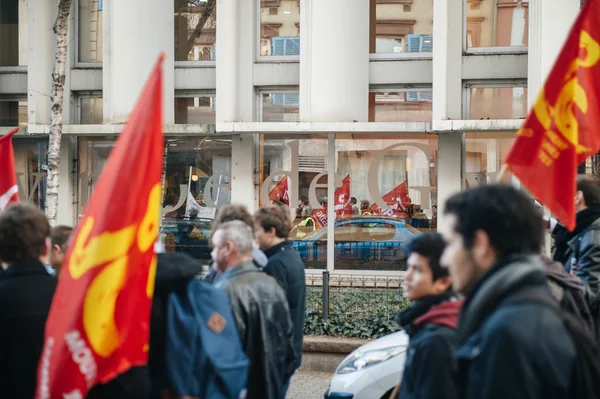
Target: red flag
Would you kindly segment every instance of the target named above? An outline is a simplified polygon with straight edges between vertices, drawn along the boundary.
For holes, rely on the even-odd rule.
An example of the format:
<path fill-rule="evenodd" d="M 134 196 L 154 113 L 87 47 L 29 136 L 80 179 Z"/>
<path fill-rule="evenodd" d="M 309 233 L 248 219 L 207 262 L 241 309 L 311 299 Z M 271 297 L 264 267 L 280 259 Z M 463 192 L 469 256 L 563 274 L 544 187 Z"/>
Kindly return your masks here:
<path fill-rule="evenodd" d="M 350 176 L 348 175 L 343 179 L 342 186 L 335 190 L 334 199 L 334 208 L 335 212 L 338 217 L 350 216 L 352 213 L 352 207 L 349 202 L 350 196 Z"/>
<path fill-rule="evenodd" d="M 522 128 L 518 131 L 517 138 L 505 161 L 506 165 L 535 196 L 545 205 L 572 231 L 575 226 L 575 213 L 576 173 L 577 165 L 600 150 L 600 0 L 587 0 L 583 6 L 575 22 L 550 74 Z"/>
<path fill-rule="evenodd" d="M 322 228 L 326 226 L 327 226 L 327 208 L 326 204 L 323 208 L 315 210 L 312 212 L 311 217 L 315 223 L 316 227 L 318 228 Z"/>
<path fill-rule="evenodd" d="M 18 190 L 14 157 L 14 152 L 12 142 L 12 136 L 18 132 L 18 127 L 4 136 L 0 138 L 0 212 L 10 204 L 19 201 L 18 194 Z"/>
<path fill-rule="evenodd" d="M 412 203 L 408 193 L 408 185 L 406 180 L 383 196 L 382 198 L 389 208 L 381 209 L 377 204 L 373 204 L 371 207 L 372 212 L 377 215 L 394 216 L 405 216 L 407 207 Z"/>
<path fill-rule="evenodd" d="M 285 174 L 282 179 L 273 187 L 269 194 L 269 199 L 272 201 L 283 201 L 287 205 L 289 205 L 289 191 L 288 178 Z"/>
<path fill-rule="evenodd" d="M 93 384 L 106 382 L 133 366 L 147 364 L 150 314 L 156 267 L 155 242 L 158 237 L 164 141 L 162 130 L 162 61 L 165 55 L 161 55 L 108 159 L 86 211 L 77 228 L 68 249 L 46 325 L 45 341 L 38 369 L 37 399 L 60 398 L 84 398 Z"/>

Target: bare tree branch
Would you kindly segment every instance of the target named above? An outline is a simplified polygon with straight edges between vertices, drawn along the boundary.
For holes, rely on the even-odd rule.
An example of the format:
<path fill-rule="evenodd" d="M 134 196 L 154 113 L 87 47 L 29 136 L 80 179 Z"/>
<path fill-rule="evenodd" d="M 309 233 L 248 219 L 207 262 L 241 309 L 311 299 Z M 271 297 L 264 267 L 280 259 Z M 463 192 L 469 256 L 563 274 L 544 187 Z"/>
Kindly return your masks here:
<path fill-rule="evenodd" d="M 208 0 L 207 4 L 206 4 L 202 14 L 194 30 L 190 36 L 188 40 L 187 46 L 188 54 L 192 50 L 194 46 L 196 41 L 200 36 L 205 25 L 210 17 L 213 13 L 215 9 L 216 4 L 216 0 Z"/>
<path fill-rule="evenodd" d="M 46 214 L 51 225 L 56 225 L 57 217 L 58 203 L 59 174 L 61 141 L 62 137 L 63 115 L 64 87 L 66 76 L 66 68 L 68 40 L 67 39 L 69 16 L 72 3 L 72 0 L 59 0 L 57 17 L 53 29 L 56 41 L 56 50 L 52 78 L 53 78 L 51 96 L 52 101 L 51 112 L 51 121 L 48 152 L 48 166 L 46 200 Z"/>

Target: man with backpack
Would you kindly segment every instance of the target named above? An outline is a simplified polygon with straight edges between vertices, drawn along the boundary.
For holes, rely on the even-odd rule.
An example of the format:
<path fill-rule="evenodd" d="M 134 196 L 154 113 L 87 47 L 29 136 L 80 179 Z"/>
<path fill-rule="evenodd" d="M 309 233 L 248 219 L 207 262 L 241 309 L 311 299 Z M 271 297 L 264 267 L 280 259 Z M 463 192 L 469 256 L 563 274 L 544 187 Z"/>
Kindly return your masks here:
<path fill-rule="evenodd" d="M 516 399 L 595 397 L 590 390 L 598 376 L 597 358 L 590 338 L 583 330 L 579 321 L 574 322 L 560 308 L 552 295 L 538 254 L 543 242 L 543 223 L 531 200 L 523 193 L 510 186 L 502 185 L 486 185 L 457 194 L 447 201 L 444 212 L 446 221 L 441 227 L 447 245 L 442 256 L 442 265 L 449 269 L 454 290 L 466 296 L 460 319 L 456 357 L 458 369 L 459 398 Z"/>
<path fill-rule="evenodd" d="M 287 299 L 283 290 L 274 279 L 261 271 L 252 262 L 253 237 L 251 228 L 243 221 L 231 221 L 219 225 L 212 238 L 213 244 L 212 258 L 218 268 L 223 274 L 216 287 L 223 290 L 228 296 L 242 343 L 250 361 L 250 368 L 248 380 L 248 399 L 283 399 L 284 382 L 292 375 L 295 357 L 293 345 L 293 331 Z"/>
<path fill-rule="evenodd" d="M 410 340 L 398 398 L 403 399 L 419 398 L 423 399 L 456 398 L 457 394 L 455 375 L 454 356 L 456 345 L 456 329 L 458 322 L 458 316 L 462 303 L 451 290 L 451 282 L 447 269 L 441 267 L 440 260 L 445 245 L 441 235 L 434 233 L 418 235 L 408 243 L 407 273 L 403 283 L 403 293 L 405 298 L 416 302 L 413 306 L 399 314 L 397 319 L 398 323 L 410 336 Z"/>

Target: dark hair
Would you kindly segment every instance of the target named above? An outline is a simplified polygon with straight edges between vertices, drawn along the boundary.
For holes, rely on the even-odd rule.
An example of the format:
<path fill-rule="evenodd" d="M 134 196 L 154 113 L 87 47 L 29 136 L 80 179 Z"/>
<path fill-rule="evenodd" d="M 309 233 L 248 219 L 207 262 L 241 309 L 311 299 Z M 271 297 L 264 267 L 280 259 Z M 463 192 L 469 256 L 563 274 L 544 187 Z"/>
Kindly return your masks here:
<path fill-rule="evenodd" d="M 439 233 L 424 233 L 416 236 L 408 242 L 407 249 L 409 254 L 415 253 L 427 258 L 428 260 L 429 267 L 432 273 L 433 281 L 449 275 L 448 270 L 440 265 L 440 260 L 445 247 L 445 243 L 442 237 Z"/>
<path fill-rule="evenodd" d="M 222 207 L 218 211 L 214 220 L 212 232 L 213 234 L 220 225 L 227 222 L 239 220 L 247 224 L 254 232 L 254 226 L 252 217 L 250 213 L 245 205 L 237 204 L 227 204 Z"/>
<path fill-rule="evenodd" d="M 50 228 L 49 223 L 44 213 L 38 207 L 24 203 L 18 203 L 8 207 L 0 213 L 0 258 L 7 263 L 11 263 L 32 258 L 38 258 L 46 252 L 46 239 L 50 234 Z"/>
<path fill-rule="evenodd" d="M 50 234 L 51 242 L 52 246 L 57 245 L 64 251 L 67 243 L 73 232 L 73 228 L 68 226 L 60 225 L 54 227 L 50 230 Z"/>
<path fill-rule="evenodd" d="M 587 207 L 597 206 L 600 205 L 600 180 L 596 176 L 590 175 L 578 175 L 577 180 L 577 191 L 582 191 L 584 200 Z"/>
<path fill-rule="evenodd" d="M 286 212 L 288 206 L 269 206 L 258 209 L 254 215 L 254 221 L 259 224 L 266 232 L 274 228 L 277 237 L 282 238 L 288 238 L 289 235 L 292 228 L 292 224 L 290 218 L 289 213 Z"/>
<path fill-rule="evenodd" d="M 511 186 L 502 184 L 491 184 L 474 188 L 460 193 L 453 196 L 446 201 L 444 213 L 455 215 L 457 220 L 453 230 L 462 235 L 465 248 L 472 248 L 475 232 L 482 229 L 489 237 L 491 245 L 495 250 L 498 259 L 515 254 L 539 254 L 543 241 L 544 230 L 542 218 L 535 208 L 533 200 L 524 193 Z"/>

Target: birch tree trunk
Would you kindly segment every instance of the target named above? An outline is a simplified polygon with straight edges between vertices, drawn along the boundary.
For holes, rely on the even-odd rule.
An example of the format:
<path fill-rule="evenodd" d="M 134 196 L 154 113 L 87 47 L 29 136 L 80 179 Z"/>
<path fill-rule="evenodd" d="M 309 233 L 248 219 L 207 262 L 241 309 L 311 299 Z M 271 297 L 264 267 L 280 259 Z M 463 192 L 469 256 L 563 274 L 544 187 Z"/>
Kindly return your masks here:
<path fill-rule="evenodd" d="M 63 121 L 63 110 L 64 88 L 66 76 L 67 51 L 68 39 L 68 23 L 72 0 L 59 0 L 57 17 L 53 29 L 56 41 L 56 50 L 52 77 L 53 81 L 51 95 L 52 104 L 51 109 L 51 121 L 48 152 L 48 166 L 46 200 L 46 214 L 51 226 L 55 226 L 57 221 L 58 201 L 59 177 L 60 156 Z"/>

